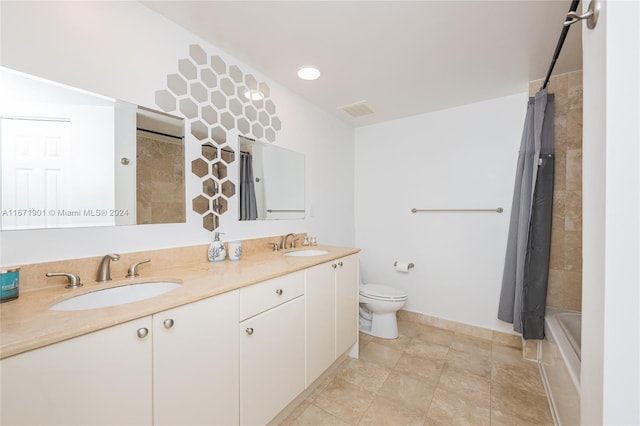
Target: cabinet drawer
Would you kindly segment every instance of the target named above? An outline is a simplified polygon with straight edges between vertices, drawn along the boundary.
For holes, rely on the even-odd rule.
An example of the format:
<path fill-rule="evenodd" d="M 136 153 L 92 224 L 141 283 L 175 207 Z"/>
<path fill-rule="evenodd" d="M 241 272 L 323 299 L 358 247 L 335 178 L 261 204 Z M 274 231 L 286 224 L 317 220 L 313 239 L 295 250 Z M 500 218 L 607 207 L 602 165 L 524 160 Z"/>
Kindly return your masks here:
<path fill-rule="evenodd" d="M 258 314 L 286 302 L 304 294 L 304 270 L 289 274 L 246 287 L 240 289 L 240 321 Z"/>

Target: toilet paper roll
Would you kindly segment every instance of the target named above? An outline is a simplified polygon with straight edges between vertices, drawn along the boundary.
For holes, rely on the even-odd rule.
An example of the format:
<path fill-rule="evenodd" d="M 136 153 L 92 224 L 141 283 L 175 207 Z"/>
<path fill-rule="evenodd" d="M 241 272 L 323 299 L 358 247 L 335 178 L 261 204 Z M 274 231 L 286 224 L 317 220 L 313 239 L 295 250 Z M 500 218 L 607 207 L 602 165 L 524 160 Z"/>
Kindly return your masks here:
<path fill-rule="evenodd" d="M 414 267 L 414 264 L 409 262 L 395 262 L 394 266 L 396 271 L 401 272 L 408 273 L 410 269 Z"/>

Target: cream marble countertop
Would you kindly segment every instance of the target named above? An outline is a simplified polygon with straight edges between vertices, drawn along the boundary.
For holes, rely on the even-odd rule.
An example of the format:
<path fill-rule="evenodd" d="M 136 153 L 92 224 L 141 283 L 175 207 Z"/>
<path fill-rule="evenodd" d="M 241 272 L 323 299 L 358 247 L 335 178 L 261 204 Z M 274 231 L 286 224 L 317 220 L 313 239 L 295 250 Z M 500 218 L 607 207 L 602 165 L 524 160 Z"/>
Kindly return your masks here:
<path fill-rule="evenodd" d="M 239 261 L 204 262 L 183 267 L 166 269 L 152 275 L 129 279 L 119 279 L 108 283 L 86 282 L 84 286 L 77 289 L 65 289 L 64 285 L 29 291 L 20 294 L 19 299 L 0 304 L 0 358 L 4 358 L 112 326 L 263 281 L 356 253 L 360 249 L 328 246 L 316 246 L 308 248 L 328 250 L 328 254 L 304 257 L 285 256 L 283 252 L 263 252 L 244 257 Z M 182 283 L 180 287 L 165 294 L 140 301 L 117 306 L 96 309 L 75 311 L 50 311 L 49 307 L 59 302 L 81 294 L 112 287 L 150 281 L 174 281 Z"/>

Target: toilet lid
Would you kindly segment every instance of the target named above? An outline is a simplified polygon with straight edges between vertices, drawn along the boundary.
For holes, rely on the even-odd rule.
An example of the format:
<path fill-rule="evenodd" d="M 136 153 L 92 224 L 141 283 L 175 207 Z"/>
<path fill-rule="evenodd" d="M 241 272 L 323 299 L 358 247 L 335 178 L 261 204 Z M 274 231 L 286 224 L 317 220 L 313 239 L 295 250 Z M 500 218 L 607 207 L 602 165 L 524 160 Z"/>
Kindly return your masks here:
<path fill-rule="evenodd" d="M 390 286 L 374 284 L 362 284 L 360 287 L 360 294 L 364 296 L 370 297 L 375 299 L 386 300 L 404 300 L 407 298 L 407 294 Z"/>

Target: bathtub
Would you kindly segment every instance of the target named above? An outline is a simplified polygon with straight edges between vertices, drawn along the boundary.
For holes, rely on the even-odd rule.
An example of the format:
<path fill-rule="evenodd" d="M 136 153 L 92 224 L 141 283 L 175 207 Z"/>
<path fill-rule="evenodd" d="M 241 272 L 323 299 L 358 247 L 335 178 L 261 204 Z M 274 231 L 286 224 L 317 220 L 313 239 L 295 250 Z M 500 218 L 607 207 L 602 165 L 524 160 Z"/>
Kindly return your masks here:
<path fill-rule="evenodd" d="M 539 355 L 542 377 L 549 400 L 554 420 L 559 425 L 580 425 L 580 383 L 581 349 L 581 313 L 563 311 L 547 307 L 545 319 L 545 338 L 542 342 Z"/>

